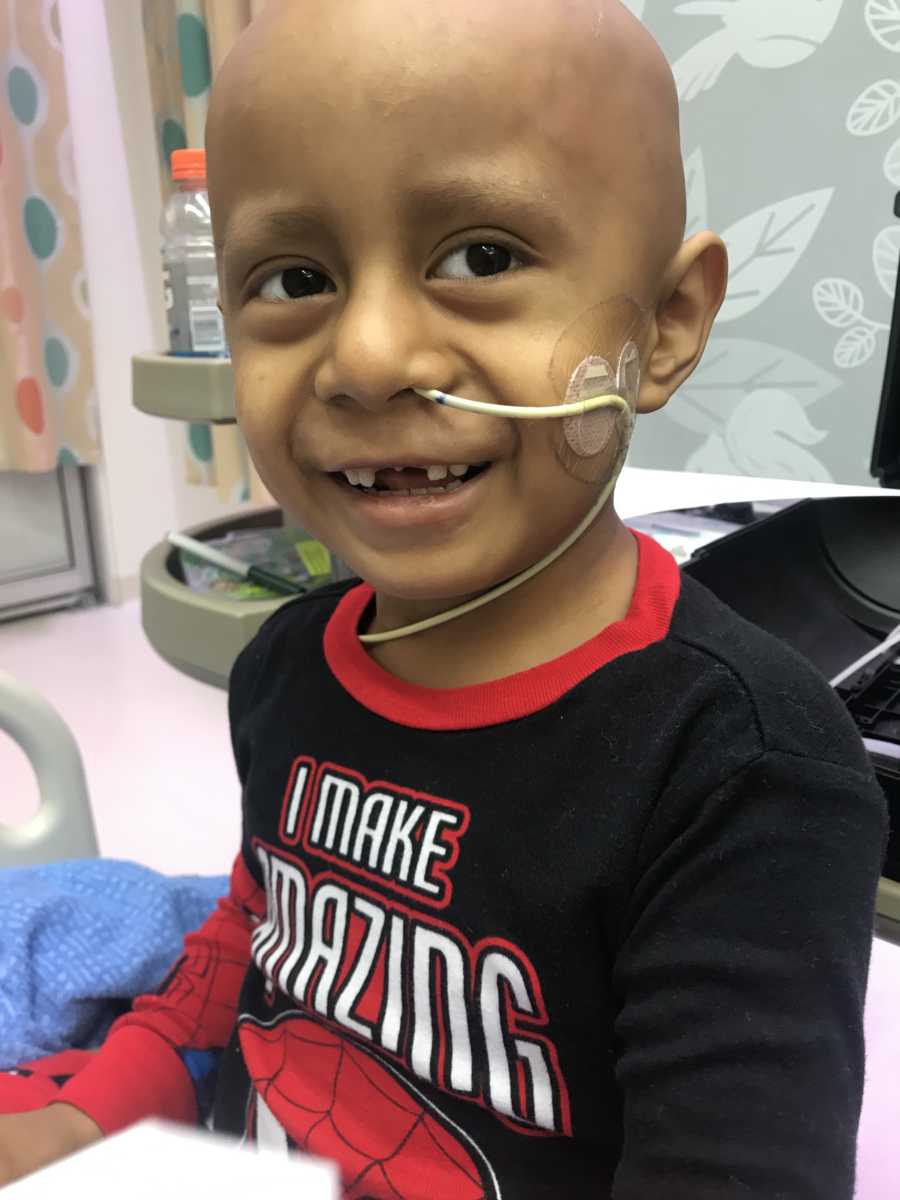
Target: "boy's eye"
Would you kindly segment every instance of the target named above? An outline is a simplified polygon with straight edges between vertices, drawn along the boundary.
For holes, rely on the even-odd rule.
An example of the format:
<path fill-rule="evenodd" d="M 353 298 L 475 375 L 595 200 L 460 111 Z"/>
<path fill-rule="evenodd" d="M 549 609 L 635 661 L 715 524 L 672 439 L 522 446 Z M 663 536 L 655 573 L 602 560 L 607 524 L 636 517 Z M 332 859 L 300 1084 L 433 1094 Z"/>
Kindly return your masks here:
<path fill-rule="evenodd" d="M 334 284 L 320 271 L 306 267 L 292 267 L 275 272 L 265 279 L 258 293 L 261 298 L 270 302 L 282 302 L 303 299 L 330 291 L 334 291 Z"/>
<path fill-rule="evenodd" d="M 444 258 L 432 274 L 438 278 L 464 280 L 489 277 L 508 272 L 524 265 L 511 250 L 501 245 L 490 243 L 471 243 L 456 250 Z"/>

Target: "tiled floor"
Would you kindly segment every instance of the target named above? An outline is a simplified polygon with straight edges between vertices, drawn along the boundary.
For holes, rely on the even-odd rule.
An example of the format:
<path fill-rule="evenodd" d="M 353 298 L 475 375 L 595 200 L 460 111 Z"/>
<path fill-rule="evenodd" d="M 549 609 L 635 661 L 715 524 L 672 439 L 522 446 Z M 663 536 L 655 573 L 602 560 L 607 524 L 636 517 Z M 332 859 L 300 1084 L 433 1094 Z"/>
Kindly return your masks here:
<path fill-rule="evenodd" d="M 138 601 L 117 608 L 108 606 L 32 617 L 0 624 L 0 668 L 43 693 L 70 725 L 82 751 L 102 855 L 138 861 L 165 873 L 226 873 L 239 847 L 240 823 L 239 789 L 229 742 L 225 692 L 195 681 L 175 670 L 156 655 L 142 632 Z M 0 732 L 0 823 L 17 824 L 37 806 L 37 791 L 29 765 L 18 747 Z"/>

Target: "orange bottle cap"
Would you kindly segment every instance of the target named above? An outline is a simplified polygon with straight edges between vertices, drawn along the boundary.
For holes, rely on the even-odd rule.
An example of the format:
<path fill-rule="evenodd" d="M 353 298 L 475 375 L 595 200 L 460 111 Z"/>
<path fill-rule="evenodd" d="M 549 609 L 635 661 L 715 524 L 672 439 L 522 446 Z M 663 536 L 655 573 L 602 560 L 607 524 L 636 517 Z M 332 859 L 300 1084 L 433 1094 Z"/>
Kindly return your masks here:
<path fill-rule="evenodd" d="M 179 149 L 172 152 L 171 157 L 171 176 L 173 180 L 206 180 L 206 152 L 202 149 Z"/>

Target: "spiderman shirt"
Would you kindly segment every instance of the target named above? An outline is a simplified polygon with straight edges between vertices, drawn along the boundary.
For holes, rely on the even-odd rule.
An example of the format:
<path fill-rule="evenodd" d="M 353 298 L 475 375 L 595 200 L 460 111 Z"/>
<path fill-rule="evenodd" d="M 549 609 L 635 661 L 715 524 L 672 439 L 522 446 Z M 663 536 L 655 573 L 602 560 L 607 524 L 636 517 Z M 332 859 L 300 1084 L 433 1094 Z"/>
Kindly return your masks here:
<path fill-rule="evenodd" d="M 535 1200 L 539 1198 L 850 1200 L 863 1075 L 862 1013 L 877 880 L 885 844 L 886 808 L 856 731 L 839 701 L 804 661 L 720 604 L 653 542 L 641 536 L 639 577 L 629 615 L 580 648 L 534 670 L 481 686 L 435 691 L 400 682 L 374 663 L 355 637 L 373 594 L 359 583 L 331 587 L 282 606 L 237 659 L 229 689 L 232 739 L 243 792 L 244 837 L 228 897 L 193 936 L 159 994 L 140 998 L 113 1028 L 101 1052 L 60 1093 L 110 1132 L 151 1113 L 196 1122 L 286 1151 L 296 1147 L 338 1160 L 347 1200 Z"/>

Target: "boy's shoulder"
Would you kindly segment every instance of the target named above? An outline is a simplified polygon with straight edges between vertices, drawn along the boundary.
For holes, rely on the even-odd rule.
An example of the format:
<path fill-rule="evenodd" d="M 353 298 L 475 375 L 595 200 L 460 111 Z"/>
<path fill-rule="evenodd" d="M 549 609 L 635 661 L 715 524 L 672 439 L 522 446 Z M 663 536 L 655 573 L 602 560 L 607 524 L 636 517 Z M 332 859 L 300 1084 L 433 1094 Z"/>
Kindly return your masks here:
<path fill-rule="evenodd" d="M 813 664 L 789 644 L 739 615 L 695 579 L 683 574 L 680 598 L 675 606 L 668 635 L 656 648 L 665 658 L 670 679 L 698 699 L 696 692 L 723 728 L 746 723 L 745 739 L 757 741 L 759 754 L 774 751 L 855 768 L 867 774 L 871 769 L 858 731 L 844 703 Z"/>

